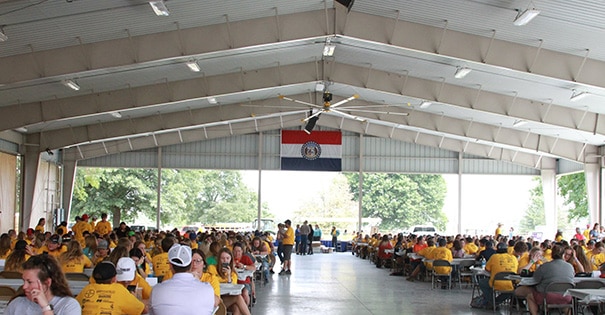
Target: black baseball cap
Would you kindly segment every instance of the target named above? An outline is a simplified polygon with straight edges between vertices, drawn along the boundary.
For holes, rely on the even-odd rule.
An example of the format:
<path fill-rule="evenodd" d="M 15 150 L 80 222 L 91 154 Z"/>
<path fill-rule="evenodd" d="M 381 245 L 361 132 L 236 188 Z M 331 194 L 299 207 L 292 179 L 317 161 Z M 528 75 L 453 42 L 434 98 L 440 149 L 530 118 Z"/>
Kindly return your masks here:
<path fill-rule="evenodd" d="M 96 266 L 93 271 L 93 278 L 97 281 L 104 281 L 108 280 L 112 278 L 117 274 L 115 265 L 112 262 L 108 261 L 103 261 Z"/>

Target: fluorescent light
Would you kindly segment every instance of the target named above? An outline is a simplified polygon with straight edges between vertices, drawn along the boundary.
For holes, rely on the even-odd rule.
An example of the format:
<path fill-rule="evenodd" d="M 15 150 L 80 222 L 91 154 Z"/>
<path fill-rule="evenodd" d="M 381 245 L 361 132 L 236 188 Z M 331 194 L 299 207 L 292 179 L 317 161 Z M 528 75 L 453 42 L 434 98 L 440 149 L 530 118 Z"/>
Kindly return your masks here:
<path fill-rule="evenodd" d="M 110 115 L 115 118 L 122 118 L 122 114 L 120 112 L 116 111 L 117 112 L 110 112 Z"/>
<path fill-rule="evenodd" d="M 80 90 L 80 86 L 74 81 L 70 79 L 67 79 L 62 81 L 62 84 L 76 91 Z"/>
<path fill-rule="evenodd" d="M 315 87 L 315 91 L 322 92 L 323 92 L 325 88 L 325 84 L 322 82 L 318 82 Z"/>
<path fill-rule="evenodd" d="M 527 121 L 522 119 L 518 119 L 520 120 L 515 120 L 513 124 L 513 127 L 519 127 L 524 125 L 527 124 Z"/>
<path fill-rule="evenodd" d="M 26 133 L 28 131 L 27 127 L 20 127 L 13 130 L 23 133 Z"/>
<path fill-rule="evenodd" d="M 157 16 L 169 16 L 170 13 L 163 0 L 158 0 L 160 1 L 149 1 L 149 3 L 152 8 L 154 12 Z"/>
<path fill-rule="evenodd" d="M 196 61 L 190 61 L 185 64 L 189 67 L 189 68 L 191 71 L 196 72 L 200 72 L 201 70 L 200 66 L 198 65 Z"/>
<path fill-rule="evenodd" d="M 432 104 L 432 102 L 428 101 L 422 101 L 419 107 L 423 109 L 425 109 L 431 106 Z"/>
<path fill-rule="evenodd" d="M 579 92 L 575 90 L 572 90 L 572 96 L 570 97 L 570 101 L 574 101 L 574 102 L 582 99 L 589 95 L 589 93 L 587 92 Z"/>
<path fill-rule="evenodd" d="M 217 99 L 213 97 L 209 98 L 208 97 L 208 102 L 211 104 L 217 104 Z"/>
<path fill-rule="evenodd" d="M 323 56 L 329 57 L 333 56 L 335 50 L 335 46 L 334 44 L 326 43 L 323 50 Z"/>
<path fill-rule="evenodd" d="M 522 12 L 523 13 L 518 14 L 513 23 L 514 25 L 518 26 L 522 26 L 527 24 L 532 20 L 538 15 L 539 15 L 541 11 L 536 9 L 528 9 Z"/>
<path fill-rule="evenodd" d="M 8 36 L 4 33 L 4 31 L 3 27 L 0 27 L 0 42 L 3 42 L 8 40 Z"/>
<path fill-rule="evenodd" d="M 456 72 L 455 71 L 454 77 L 458 79 L 463 78 L 467 75 L 472 71 L 472 69 L 465 67 L 457 67 Z"/>

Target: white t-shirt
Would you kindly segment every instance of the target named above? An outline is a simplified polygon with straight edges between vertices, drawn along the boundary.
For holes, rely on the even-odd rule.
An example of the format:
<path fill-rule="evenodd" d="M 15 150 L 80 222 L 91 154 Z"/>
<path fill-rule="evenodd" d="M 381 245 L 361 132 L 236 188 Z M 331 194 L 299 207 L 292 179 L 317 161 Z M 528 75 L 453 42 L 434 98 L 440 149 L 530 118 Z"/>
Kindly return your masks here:
<path fill-rule="evenodd" d="M 36 303 L 31 301 L 24 296 L 21 296 L 10 302 L 5 310 L 4 314 L 7 315 L 42 314 L 41 306 Z M 56 296 L 51 299 L 50 303 L 53 307 L 53 311 L 55 315 L 81 315 L 81 307 L 75 298 L 67 296 L 65 297 L 58 297 Z"/>
<path fill-rule="evenodd" d="M 211 315 L 214 310 L 214 292 L 212 287 L 209 283 L 202 282 L 197 279 L 190 273 L 177 273 L 170 279 L 154 286 L 149 303 L 149 312 L 153 315 L 172 315 L 176 314 L 181 315 L 191 314 L 200 315 Z"/>

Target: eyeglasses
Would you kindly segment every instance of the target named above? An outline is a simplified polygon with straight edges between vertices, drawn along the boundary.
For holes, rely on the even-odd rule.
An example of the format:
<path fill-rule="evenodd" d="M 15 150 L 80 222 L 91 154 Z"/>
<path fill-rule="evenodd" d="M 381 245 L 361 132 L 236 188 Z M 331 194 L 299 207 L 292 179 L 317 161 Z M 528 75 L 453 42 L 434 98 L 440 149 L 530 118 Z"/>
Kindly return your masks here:
<path fill-rule="evenodd" d="M 194 259 L 192 260 L 194 263 L 198 263 L 198 264 L 203 262 L 203 260 L 201 259 Z"/>

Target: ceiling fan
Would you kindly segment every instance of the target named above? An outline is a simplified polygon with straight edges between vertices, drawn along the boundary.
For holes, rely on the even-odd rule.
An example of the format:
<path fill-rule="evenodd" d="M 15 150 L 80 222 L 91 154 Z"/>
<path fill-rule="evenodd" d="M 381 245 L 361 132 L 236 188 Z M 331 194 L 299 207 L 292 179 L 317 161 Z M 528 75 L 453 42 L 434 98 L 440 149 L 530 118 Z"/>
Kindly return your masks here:
<path fill-rule="evenodd" d="M 322 96 L 323 100 L 323 105 L 319 105 L 294 99 L 279 94 L 279 98 L 285 100 L 290 101 L 310 107 L 310 114 L 302 121 L 307 123 L 304 129 L 307 133 L 310 133 L 322 113 L 332 113 L 343 117 L 360 121 L 367 121 L 368 118 L 352 114 L 357 112 L 362 113 L 391 114 L 405 116 L 409 115 L 409 113 L 401 112 L 392 112 L 381 110 L 372 110 L 366 108 L 385 108 L 392 105 L 369 105 L 361 106 L 339 107 L 355 99 L 359 98 L 359 95 L 355 94 L 347 98 L 332 104 L 332 94 L 328 90 L 324 91 Z"/>

